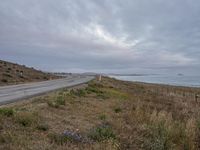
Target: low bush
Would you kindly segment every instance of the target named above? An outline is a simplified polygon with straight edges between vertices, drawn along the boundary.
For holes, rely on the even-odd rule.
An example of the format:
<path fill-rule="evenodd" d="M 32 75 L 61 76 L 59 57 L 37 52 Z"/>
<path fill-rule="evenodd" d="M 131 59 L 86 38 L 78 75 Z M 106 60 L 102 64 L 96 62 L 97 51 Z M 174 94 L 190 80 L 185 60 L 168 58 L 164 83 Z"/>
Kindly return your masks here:
<path fill-rule="evenodd" d="M 115 113 L 119 113 L 123 110 L 122 109 L 118 107 L 114 109 L 114 110 Z"/>
<path fill-rule="evenodd" d="M 74 90 L 73 89 L 70 91 L 70 95 L 72 95 L 80 97 L 84 97 L 86 94 L 86 93 L 84 89 L 80 89 Z"/>
<path fill-rule="evenodd" d="M 25 127 L 28 127 L 32 125 L 37 123 L 38 122 L 38 118 L 37 114 L 29 112 L 21 112 L 19 113 L 15 116 L 16 122 Z"/>
<path fill-rule="evenodd" d="M 60 105 L 65 105 L 65 99 L 64 95 L 57 95 L 54 100 L 51 100 L 46 103 L 51 107 L 58 108 L 59 108 Z"/>
<path fill-rule="evenodd" d="M 109 98 L 109 96 L 104 93 L 99 93 L 95 96 L 97 96 L 97 98 L 102 99 L 104 100 Z"/>
<path fill-rule="evenodd" d="M 97 127 L 92 130 L 89 134 L 89 136 L 92 140 L 96 141 L 100 141 L 98 142 L 105 140 L 112 139 L 116 139 L 116 136 L 113 131 L 111 127 L 107 125 L 104 125 Z"/>
<path fill-rule="evenodd" d="M 0 108 L 0 115 L 3 115 L 9 117 L 14 115 L 14 110 L 11 108 Z"/>
<path fill-rule="evenodd" d="M 105 121 L 106 120 L 106 116 L 107 115 L 103 114 L 99 116 L 99 119 Z"/>
<path fill-rule="evenodd" d="M 59 97 L 58 95 L 55 102 L 57 103 L 55 104 L 61 105 L 65 105 L 65 99 L 63 95 L 59 95 Z"/>
<path fill-rule="evenodd" d="M 145 149 L 154 150 L 168 150 L 173 149 L 173 145 L 172 140 L 170 136 L 169 130 L 166 128 L 163 122 L 160 122 L 160 123 L 149 126 L 150 133 L 148 138 L 145 144 L 146 145 Z"/>
<path fill-rule="evenodd" d="M 104 93 L 98 88 L 93 86 L 89 86 L 85 89 L 88 94 L 93 93 L 99 94 Z"/>

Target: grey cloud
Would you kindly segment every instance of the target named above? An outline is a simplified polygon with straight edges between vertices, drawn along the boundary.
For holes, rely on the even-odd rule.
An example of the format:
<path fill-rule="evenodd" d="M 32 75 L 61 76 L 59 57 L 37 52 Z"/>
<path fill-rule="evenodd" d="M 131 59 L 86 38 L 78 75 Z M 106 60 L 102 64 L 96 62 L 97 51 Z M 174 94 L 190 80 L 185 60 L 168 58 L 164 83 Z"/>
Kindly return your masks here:
<path fill-rule="evenodd" d="M 197 0 L 175 0 L 171 1 L 159 0 L 153 0 L 150 2 L 146 0 L 104 0 L 100 1 L 96 0 L 61 0 L 57 1 L 51 0 L 7 0 L 0 3 L 0 58 L 34 66 L 41 69 L 52 71 L 86 71 L 109 72 L 144 72 L 148 71 L 155 72 L 162 72 L 164 67 L 165 70 L 178 70 L 191 73 L 200 74 L 197 70 L 200 65 L 200 21 L 199 17 L 200 11 L 200 2 Z"/>

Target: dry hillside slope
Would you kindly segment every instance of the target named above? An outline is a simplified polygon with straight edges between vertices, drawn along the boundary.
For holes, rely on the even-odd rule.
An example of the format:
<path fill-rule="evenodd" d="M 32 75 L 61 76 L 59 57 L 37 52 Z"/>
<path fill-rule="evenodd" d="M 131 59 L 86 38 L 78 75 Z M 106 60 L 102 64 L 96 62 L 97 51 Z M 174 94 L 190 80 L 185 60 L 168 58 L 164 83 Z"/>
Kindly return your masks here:
<path fill-rule="evenodd" d="M 33 68 L 25 67 L 27 66 L 17 64 L 4 61 L 0 60 L 0 86 L 5 85 L 16 84 L 30 82 L 41 81 L 45 80 L 54 79 L 58 78 L 58 77 L 48 73 L 45 73 L 41 71 L 37 70 Z"/>

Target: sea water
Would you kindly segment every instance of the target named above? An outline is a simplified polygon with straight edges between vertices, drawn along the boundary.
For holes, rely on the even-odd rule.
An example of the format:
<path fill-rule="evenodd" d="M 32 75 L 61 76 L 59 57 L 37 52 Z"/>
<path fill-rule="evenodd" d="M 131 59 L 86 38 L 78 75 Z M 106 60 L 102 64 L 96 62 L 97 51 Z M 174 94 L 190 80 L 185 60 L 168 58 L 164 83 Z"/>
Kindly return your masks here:
<path fill-rule="evenodd" d="M 145 75 L 138 75 L 128 76 L 118 76 L 120 75 L 114 76 L 113 75 L 109 77 L 111 77 L 122 80 L 129 81 L 134 81 L 150 83 L 164 84 L 171 85 L 181 86 L 194 87 L 200 87 L 200 76 L 195 76 L 177 75 Z"/>

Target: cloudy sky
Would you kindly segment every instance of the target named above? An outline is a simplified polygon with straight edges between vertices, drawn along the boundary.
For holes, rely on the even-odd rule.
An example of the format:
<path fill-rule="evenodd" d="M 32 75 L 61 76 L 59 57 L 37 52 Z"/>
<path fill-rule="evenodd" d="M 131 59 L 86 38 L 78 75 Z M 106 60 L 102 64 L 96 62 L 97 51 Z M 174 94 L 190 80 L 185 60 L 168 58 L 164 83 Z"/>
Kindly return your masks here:
<path fill-rule="evenodd" d="M 0 59 L 8 60 L 14 62 L 24 64 L 48 71 L 84 72 L 127 73 L 179 73 L 196 74 L 200 75 L 200 0 L 132 0 L 2 0 L 0 3 Z"/>

